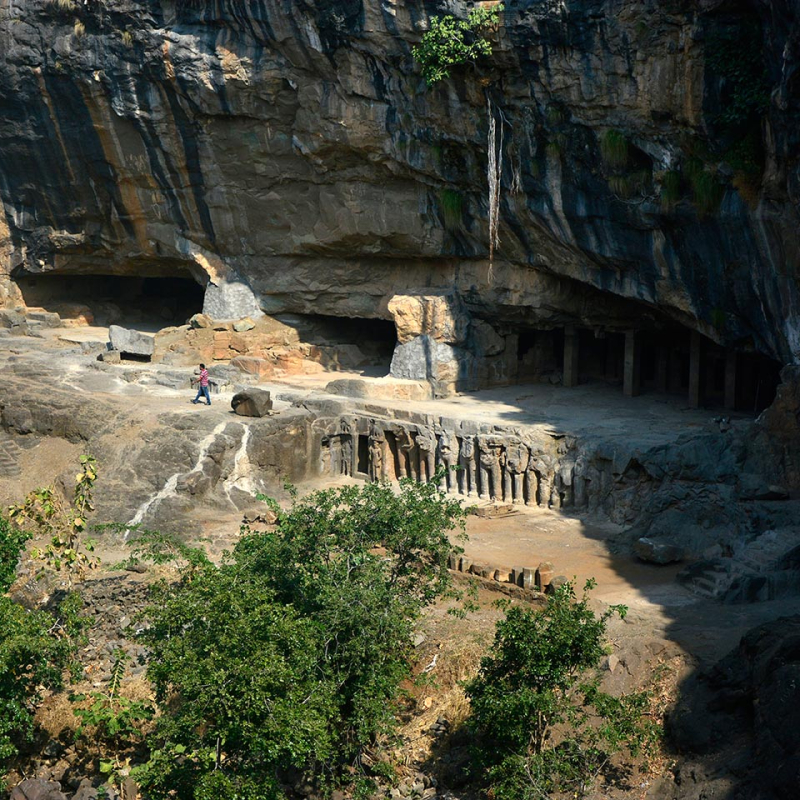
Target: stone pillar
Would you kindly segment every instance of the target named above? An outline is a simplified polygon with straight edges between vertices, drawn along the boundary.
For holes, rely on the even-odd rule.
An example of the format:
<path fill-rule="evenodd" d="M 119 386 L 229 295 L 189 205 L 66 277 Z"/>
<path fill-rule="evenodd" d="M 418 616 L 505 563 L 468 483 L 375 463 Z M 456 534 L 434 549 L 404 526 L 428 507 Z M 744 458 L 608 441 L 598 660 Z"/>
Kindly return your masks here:
<path fill-rule="evenodd" d="M 518 378 L 519 365 L 518 354 L 518 342 L 519 338 L 517 334 L 509 334 L 504 337 L 505 345 L 503 356 L 507 378 L 509 383 L 516 383 Z"/>
<path fill-rule="evenodd" d="M 695 331 L 691 332 L 689 377 L 689 406 L 699 409 L 701 402 L 701 338 L 699 333 Z"/>
<path fill-rule="evenodd" d="M 625 347 L 623 381 L 623 392 L 626 397 L 634 397 L 639 395 L 640 391 L 639 368 L 639 355 L 636 338 L 636 334 L 634 330 L 628 330 L 625 334 Z"/>
<path fill-rule="evenodd" d="M 578 373 L 579 353 L 578 336 L 577 332 L 573 326 L 566 326 L 564 330 L 563 382 L 563 387 L 574 387 L 578 385 Z"/>
<path fill-rule="evenodd" d="M 734 350 L 730 349 L 726 352 L 725 373 L 725 393 L 724 404 L 726 409 L 735 410 L 736 406 L 736 391 L 737 369 L 738 353 Z"/>
<path fill-rule="evenodd" d="M 665 345 L 658 346 L 657 361 L 656 375 L 657 391 L 665 395 L 669 390 L 669 348 Z"/>

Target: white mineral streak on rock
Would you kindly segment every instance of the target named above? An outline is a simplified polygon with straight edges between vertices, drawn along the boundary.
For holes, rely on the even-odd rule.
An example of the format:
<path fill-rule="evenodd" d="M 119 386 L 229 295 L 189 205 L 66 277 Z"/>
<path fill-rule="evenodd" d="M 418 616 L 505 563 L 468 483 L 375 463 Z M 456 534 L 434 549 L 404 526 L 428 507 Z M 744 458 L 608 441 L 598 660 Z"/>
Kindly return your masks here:
<path fill-rule="evenodd" d="M 242 424 L 242 435 L 238 449 L 234 457 L 234 464 L 231 472 L 224 482 L 223 488 L 229 502 L 235 507 L 237 507 L 231 497 L 231 490 L 236 489 L 251 495 L 255 494 L 257 490 L 251 477 L 251 465 L 247 450 L 252 431 L 248 425 Z"/>
<path fill-rule="evenodd" d="M 158 493 L 141 505 L 132 518 L 128 522 L 124 537 L 125 542 L 130 536 L 130 528 L 141 523 L 149 511 L 165 499 L 175 495 L 178 481 L 182 476 L 191 474 L 202 468 L 202 464 L 217 436 L 224 430 L 229 422 L 225 421 L 217 425 L 211 433 L 201 442 L 199 454 L 193 467 L 187 472 L 179 472 L 172 475 Z"/>

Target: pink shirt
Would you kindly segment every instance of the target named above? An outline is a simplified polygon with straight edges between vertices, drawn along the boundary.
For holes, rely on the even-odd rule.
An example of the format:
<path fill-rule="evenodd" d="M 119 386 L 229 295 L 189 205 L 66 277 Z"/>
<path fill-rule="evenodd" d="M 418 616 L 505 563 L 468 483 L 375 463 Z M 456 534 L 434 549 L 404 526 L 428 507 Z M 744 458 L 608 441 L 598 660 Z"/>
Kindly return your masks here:
<path fill-rule="evenodd" d="M 207 369 L 201 369 L 199 376 L 199 380 L 200 386 L 205 387 L 209 386 L 209 375 Z"/>

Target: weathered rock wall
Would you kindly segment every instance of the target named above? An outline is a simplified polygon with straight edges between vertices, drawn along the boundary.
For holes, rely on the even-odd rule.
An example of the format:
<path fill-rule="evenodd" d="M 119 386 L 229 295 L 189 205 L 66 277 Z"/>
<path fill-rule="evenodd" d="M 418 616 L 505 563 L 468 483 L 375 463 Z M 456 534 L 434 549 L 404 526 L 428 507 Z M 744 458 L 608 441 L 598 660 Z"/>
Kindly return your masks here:
<path fill-rule="evenodd" d="M 6 0 L 0 5 L 0 261 L 3 270 L 166 275 L 187 270 L 214 288 L 214 303 L 231 283 L 240 306 L 251 290 L 264 311 L 390 318 L 388 303 L 398 293 L 455 287 L 473 314 L 491 322 L 617 324 L 666 315 L 727 344 L 754 348 L 787 363 L 800 359 L 798 247 L 800 185 L 797 71 L 800 25 L 792 0 L 646 0 L 508 1 L 494 56 L 482 77 L 467 71 L 428 91 L 409 53 L 435 12 L 464 12 L 464 2 L 229 0 L 118 0 L 109 4 Z M 720 120 L 737 92 L 723 66 L 709 66 L 708 43 L 722 32 L 749 27 L 759 33 L 755 58 L 766 66 L 771 99 L 753 151 L 765 175 L 759 189 L 725 161 L 730 136 Z M 487 261 L 486 147 L 487 93 L 505 118 L 501 248 L 491 271 Z M 600 139 L 611 128 L 623 132 L 631 154 L 622 173 L 604 166 Z M 712 197 L 708 209 L 693 196 L 691 169 L 707 173 Z M 679 198 L 665 202 L 663 176 L 672 170 L 679 174 Z"/>

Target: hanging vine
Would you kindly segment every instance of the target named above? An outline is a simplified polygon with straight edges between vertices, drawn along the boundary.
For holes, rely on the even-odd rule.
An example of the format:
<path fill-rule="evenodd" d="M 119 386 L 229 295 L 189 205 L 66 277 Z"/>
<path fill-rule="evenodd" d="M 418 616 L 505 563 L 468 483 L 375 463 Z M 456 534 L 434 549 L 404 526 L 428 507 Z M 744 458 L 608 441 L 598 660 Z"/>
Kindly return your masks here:
<path fill-rule="evenodd" d="M 489 234 L 489 274 L 488 279 L 491 284 L 494 255 L 499 246 L 499 217 L 503 160 L 504 119 L 502 113 L 495 114 L 491 99 L 487 91 L 488 137 L 487 145 L 488 165 L 487 174 L 488 180 Z M 498 135 L 496 115 L 499 119 L 499 137 Z"/>

